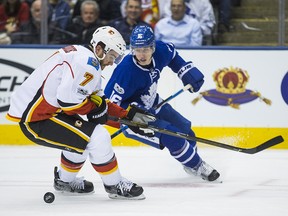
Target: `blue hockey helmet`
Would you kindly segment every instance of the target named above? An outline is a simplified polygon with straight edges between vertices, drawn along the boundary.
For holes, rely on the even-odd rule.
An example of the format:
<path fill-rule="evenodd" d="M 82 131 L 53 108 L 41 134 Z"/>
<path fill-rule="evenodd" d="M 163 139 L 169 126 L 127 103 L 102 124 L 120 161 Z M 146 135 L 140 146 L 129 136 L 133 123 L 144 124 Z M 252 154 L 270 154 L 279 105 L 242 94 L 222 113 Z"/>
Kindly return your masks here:
<path fill-rule="evenodd" d="M 132 31 L 130 38 L 130 45 L 133 50 L 133 48 L 150 47 L 155 47 L 155 40 L 154 33 L 151 27 L 147 25 L 137 25 Z"/>

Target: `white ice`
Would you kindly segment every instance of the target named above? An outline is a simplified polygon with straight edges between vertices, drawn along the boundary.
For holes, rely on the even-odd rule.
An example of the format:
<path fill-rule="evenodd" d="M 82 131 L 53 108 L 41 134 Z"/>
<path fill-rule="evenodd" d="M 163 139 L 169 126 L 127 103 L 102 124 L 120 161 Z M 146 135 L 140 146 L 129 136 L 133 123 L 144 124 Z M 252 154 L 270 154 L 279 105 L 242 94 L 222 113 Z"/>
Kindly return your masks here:
<path fill-rule="evenodd" d="M 93 216 L 177 216 L 187 215 L 194 216 L 288 216 L 288 150 L 266 150 L 253 155 L 249 155 L 213 147 L 208 148 L 200 147 L 199 152 L 203 159 L 218 170 L 224 183 L 209 183 L 197 178 L 189 176 L 184 172 L 180 164 L 172 158 L 167 150 L 162 151 L 147 147 L 114 147 L 122 175 L 144 187 L 146 199 L 141 201 L 113 200 L 109 199 L 102 185 L 100 178 L 87 161 L 79 175 L 93 182 L 95 187 L 95 194 L 83 196 L 67 196 L 55 193 L 56 199 L 52 204 L 48 204 L 43 201 L 43 195 L 48 191 L 54 192 L 53 185 L 53 169 L 55 165 L 59 165 L 60 150 L 53 149 L 40 146 L 0 146 L 0 216 L 45 216 L 49 215 L 58 216 Z"/>

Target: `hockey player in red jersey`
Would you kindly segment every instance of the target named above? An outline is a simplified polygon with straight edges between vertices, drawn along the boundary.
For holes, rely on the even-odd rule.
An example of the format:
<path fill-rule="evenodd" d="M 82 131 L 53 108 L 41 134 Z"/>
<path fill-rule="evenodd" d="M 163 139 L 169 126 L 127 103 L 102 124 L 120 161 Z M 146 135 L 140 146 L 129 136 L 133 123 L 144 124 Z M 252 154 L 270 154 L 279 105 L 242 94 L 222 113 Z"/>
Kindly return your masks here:
<path fill-rule="evenodd" d="M 101 89 L 101 72 L 107 66 L 112 65 L 122 58 L 126 49 L 126 45 L 120 33 L 112 27 L 106 26 L 97 29 L 94 33 L 90 44 L 86 46 L 74 45 L 68 46 L 58 50 L 34 71 L 22 85 L 13 93 L 7 118 L 18 122 L 24 135 L 37 144 L 62 150 L 60 166 L 54 168 L 54 188 L 58 191 L 87 194 L 94 192 L 93 183 L 76 176 L 88 158 L 96 171 L 100 174 L 104 187 L 110 198 L 121 199 L 144 199 L 143 188 L 121 176 L 115 154 L 112 148 L 110 134 L 102 125 L 112 123 L 107 120 L 108 114 L 114 116 L 144 123 L 155 120 L 153 116 L 145 113 L 135 107 L 126 110 L 108 101 Z M 80 116 L 86 115 L 88 120 Z"/>

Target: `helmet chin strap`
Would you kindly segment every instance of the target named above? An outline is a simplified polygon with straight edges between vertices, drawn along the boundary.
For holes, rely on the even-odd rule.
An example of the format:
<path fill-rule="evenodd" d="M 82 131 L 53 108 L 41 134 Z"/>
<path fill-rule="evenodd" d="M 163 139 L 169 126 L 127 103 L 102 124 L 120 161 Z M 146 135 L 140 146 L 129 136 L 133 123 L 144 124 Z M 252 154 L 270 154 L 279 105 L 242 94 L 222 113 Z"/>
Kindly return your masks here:
<path fill-rule="evenodd" d="M 95 56 L 99 61 L 103 60 L 106 56 L 106 52 L 107 54 L 109 50 L 107 51 L 103 48 L 102 47 L 103 51 L 103 55 L 101 59 L 101 57 L 97 55 L 96 50 L 96 46 L 98 45 L 94 46 L 91 44 L 90 46 L 92 49 Z"/>
<path fill-rule="evenodd" d="M 94 53 L 95 57 L 100 61 L 104 59 L 106 55 L 107 54 L 103 53 L 103 57 L 102 58 L 97 55 L 95 51 Z"/>
<path fill-rule="evenodd" d="M 103 50 L 103 56 L 101 57 L 97 55 L 96 51 L 96 47 L 97 45 L 92 48 L 94 49 L 93 52 L 96 58 L 100 61 L 104 59 L 106 55 L 107 52 L 106 52 L 104 48 L 102 48 Z"/>

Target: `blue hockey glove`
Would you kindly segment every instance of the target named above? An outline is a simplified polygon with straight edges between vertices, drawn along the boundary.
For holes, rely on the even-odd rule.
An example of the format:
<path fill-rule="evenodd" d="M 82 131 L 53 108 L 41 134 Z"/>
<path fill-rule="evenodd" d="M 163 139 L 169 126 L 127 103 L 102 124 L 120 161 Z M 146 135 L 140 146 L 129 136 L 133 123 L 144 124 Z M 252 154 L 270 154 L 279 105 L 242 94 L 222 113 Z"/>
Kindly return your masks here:
<path fill-rule="evenodd" d="M 87 114 L 88 121 L 91 122 L 98 124 L 104 124 L 106 123 L 108 119 L 108 115 L 107 110 L 108 112 L 108 107 L 106 102 L 105 99 L 106 99 L 105 96 L 101 97 L 97 95 L 91 95 L 90 98 L 90 100 L 96 104 L 96 108 L 95 108 Z"/>
<path fill-rule="evenodd" d="M 184 65 L 178 72 L 178 76 L 182 81 L 185 87 L 187 84 L 191 84 L 193 88 L 193 90 L 191 89 L 189 89 L 190 93 L 199 91 L 204 82 L 204 75 L 195 67 L 194 66 L 192 62 L 188 62 L 188 64 Z"/>

